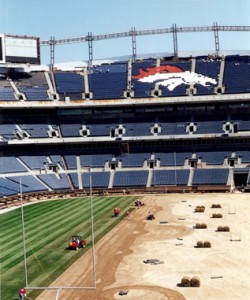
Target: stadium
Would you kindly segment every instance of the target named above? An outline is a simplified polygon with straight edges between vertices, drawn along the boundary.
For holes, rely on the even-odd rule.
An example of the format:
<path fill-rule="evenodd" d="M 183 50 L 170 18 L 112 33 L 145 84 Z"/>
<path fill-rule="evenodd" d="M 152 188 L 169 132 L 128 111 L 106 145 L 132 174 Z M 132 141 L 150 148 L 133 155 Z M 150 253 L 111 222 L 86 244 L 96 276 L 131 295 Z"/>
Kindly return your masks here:
<path fill-rule="evenodd" d="M 176 196 L 181 198 L 175 208 L 180 223 L 186 220 L 184 216 L 191 204 L 192 199 L 198 195 L 202 205 L 213 205 L 212 194 L 217 201 L 227 207 L 228 216 L 232 215 L 225 198 L 239 197 L 238 205 L 242 208 L 250 190 L 250 54 L 228 53 L 220 50 L 219 31 L 250 31 L 248 26 L 214 26 L 209 27 L 173 27 L 160 30 L 131 31 L 97 36 L 90 34 L 78 38 L 42 41 L 37 37 L 0 35 L 0 145 L 1 149 L 0 166 L 0 211 L 19 206 L 21 200 L 26 204 L 42 200 L 93 195 L 98 197 L 122 195 L 126 197 L 140 195 L 147 206 L 135 212 L 142 224 L 150 207 L 158 217 L 150 223 L 164 225 L 164 216 L 158 206 L 160 199 L 168 199 L 172 206 Z M 169 287 L 155 287 L 156 283 L 148 284 L 142 289 L 143 283 L 133 285 L 128 280 L 118 286 L 104 287 L 97 298 L 87 291 L 87 299 L 112 299 L 119 299 L 121 290 L 128 299 L 196 299 L 189 290 L 179 289 L 172 293 L 166 289 L 174 290 L 172 281 Z M 116 58 L 94 61 L 92 49 L 94 41 L 128 37 L 132 38 L 133 54 L 125 58 Z M 178 53 L 177 32 L 205 32 L 213 32 L 215 39 L 215 49 L 213 53 Z M 172 34 L 174 42 L 173 53 L 162 55 L 139 56 L 136 50 L 137 35 Z M 76 65 L 54 63 L 55 49 L 58 45 L 84 42 L 88 44 L 89 60 Z M 50 47 L 50 66 L 40 65 L 40 47 Z M 183 240 L 182 235 L 190 234 L 188 226 L 181 224 L 181 231 L 174 237 Z M 190 279 L 180 277 L 178 286 L 190 286 Z M 40 295 L 38 299 L 52 299 L 59 297 L 58 290 L 56 295 Z M 79 299 L 75 294 L 66 294 L 64 299 Z M 194 276 L 194 287 L 200 286 L 200 279 Z M 218 273 L 209 277 L 217 280 L 222 277 Z M 238 233 L 230 240 L 242 240 Z M 160 203 L 168 212 L 167 201 Z M 135 231 L 141 231 L 130 224 L 128 228 Z M 212 226 L 217 226 L 217 221 L 210 219 Z M 155 232 L 156 237 L 161 235 L 159 227 Z M 209 201 L 202 200 L 204 195 L 210 197 Z M 60 291 L 66 283 L 62 280 Z M 115 233 L 108 233 L 114 239 Z M 245 240 L 249 245 L 248 235 Z M 181 202 L 186 208 L 180 207 Z"/>

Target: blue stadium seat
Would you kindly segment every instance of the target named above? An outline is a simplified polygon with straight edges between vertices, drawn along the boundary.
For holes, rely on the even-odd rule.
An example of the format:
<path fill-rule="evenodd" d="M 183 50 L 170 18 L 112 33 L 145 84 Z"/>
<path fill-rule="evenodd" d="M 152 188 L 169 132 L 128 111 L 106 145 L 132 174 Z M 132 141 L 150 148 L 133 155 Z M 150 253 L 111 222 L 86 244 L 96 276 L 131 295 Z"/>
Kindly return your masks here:
<path fill-rule="evenodd" d="M 225 60 L 225 64 L 224 77 L 223 83 L 225 86 L 225 92 L 226 94 L 237 93 L 249 93 L 250 91 L 250 72 L 249 68 L 250 58 L 249 56 L 227 56 Z"/>
<path fill-rule="evenodd" d="M 148 171 L 144 170 L 139 171 L 139 170 L 135 171 L 117 171 L 115 174 L 113 185 L 113 187 L 119 187 L 138 186 L 146 186 L 148 177 Z"/>
<path fill-rule="evenodd" d="M 26 168 L 18 161 L 16 157 L 12 157 L 5 156 L 1 157 L 0 158 L 0 173 L 12 173 L 23 172 L 27 172 Z"/>
<path fill-rule="evenodd" d="M 154 170 L 152 181 L 152 186 L 165 185 L 186 185 L 188 184 L 189 174 L 190 171 L 188 170 Z"/>
<path fill-rule="evenodd" d="M 38 176 L 38 178 L 41 180 L 48 186 L 52 189 L 55 190 L 66 189 L 70 189 L 70 185 L 67 177 L 66 174 L 60 174 L 59 177 L 61 178 L 59 178 L 54 174 L 43 174 Z"/>
<path fill-rule="evenodd" d="M 11 100 L 9 101 L 14 101 L 17 99 L 14 96 L 14 92 L 12 88 L 8 87 L 0 87 L 0 101 L 6 101 Z"/>
<path fill-rule="evenodd" d="M 90 177 L 91 175 L 92 187 L 95 188 L 108 188 L 110 176 L 110 172 L 90 172 L 88 173 L 83 173 L 82 176 L 82 180 L 83 188 L 90 188 Z"/>
<path fill-rule="evenodd" d="M 196 185 L 226 185 L 227 183 L 229 171 L 229 169 L 224 169 L 226 168 L 220 169 L 215 169 L 196 169 L 194 172 L 193 183 L 191 184 Z"/>

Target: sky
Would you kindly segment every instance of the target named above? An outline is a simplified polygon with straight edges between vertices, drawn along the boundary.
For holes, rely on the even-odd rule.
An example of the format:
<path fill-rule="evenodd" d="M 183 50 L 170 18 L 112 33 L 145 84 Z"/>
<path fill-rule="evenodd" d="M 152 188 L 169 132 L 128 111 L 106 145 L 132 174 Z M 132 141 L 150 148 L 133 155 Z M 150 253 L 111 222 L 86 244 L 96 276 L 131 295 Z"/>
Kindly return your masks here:
<path fill-rule="evenodd" d="M 36 36 L 43 40 L 49 40 L 52 36 L 56 39 L 86 36 L 90 32 L 94 35 L 129 31 L 132 27 L 137 30 L 169 28 L 175 23 L 177 27 L 192 26 L 212 26 L 215 21 L 219 25 L 250 26 L 250 0 L 0 0 L 0 34 Z M 93 58 L 98 59 L 128 55 L 132 55 L 132 42 L 131 37 L 93 42 Z M 172 34 L 136 37 L 137 54 L 152 53 L 173 53 L 173 38 Z M 215 50 L 214 32 L 207 33 L 178 33 L 178 51 L 201 50 Z M 56 46 L 55 51 L 55 63 L 82 60 L 89 60 L 87 42 L 75 44 Z M 219 32 L 220 50 L 250 50 L 250 32 Z M 49 46 L 41 46 L 41 53 L 42 63 L 49 64 Z"/>

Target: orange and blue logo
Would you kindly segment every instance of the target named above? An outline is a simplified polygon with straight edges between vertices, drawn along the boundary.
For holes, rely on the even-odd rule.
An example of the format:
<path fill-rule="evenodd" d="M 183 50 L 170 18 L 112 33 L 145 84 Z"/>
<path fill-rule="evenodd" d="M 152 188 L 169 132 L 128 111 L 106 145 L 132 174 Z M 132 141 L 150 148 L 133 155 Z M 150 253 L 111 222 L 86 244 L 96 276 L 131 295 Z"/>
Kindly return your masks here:
<path fill-rule="evenodd" d="M 180 67 L 171 65 L 165 65 L 167 66 L 151 67 L 147 68 L 144 70 L 140 67 L 139 74 L 132 77 L 140 82 L 145 83 L 155 83 L 158 85 L 167 87 L 171 92 L 178 86 L 182 84 L 189 86 L 191 85 L 197 85 L 199 84 L 205 87 L 218 84 L 217 83 L 216 79 L 200 74 L 194 72 L 186 71 L 182 70 Z"/>

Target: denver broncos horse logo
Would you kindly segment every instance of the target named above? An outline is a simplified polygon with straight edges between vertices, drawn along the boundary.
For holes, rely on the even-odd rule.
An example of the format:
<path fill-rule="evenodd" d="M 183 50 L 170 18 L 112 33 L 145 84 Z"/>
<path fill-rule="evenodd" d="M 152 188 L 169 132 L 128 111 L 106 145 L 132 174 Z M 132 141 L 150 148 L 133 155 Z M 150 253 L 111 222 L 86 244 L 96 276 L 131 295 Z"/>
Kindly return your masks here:
<path fill-rule="evenodd" d="M 216 80 L 210 77 L 200 74 L 193 72 L 187 71 L 183 71 L 180 67 L 169 65 L 164 66 L 154 67 L 145 69 L 144 71 L 141 67 L 138 75 L 133 76 L 133 79 L 137 79 L 140 82 L 144 82 L 151 83 L 155 82 L 159 85 L 166 86 L 171 92 L 178 86 L 182 84 L 188 85 L 192 85 L 199 84 L 206 87 L 207 86 L 214 85 L 218 84 Z"/>

